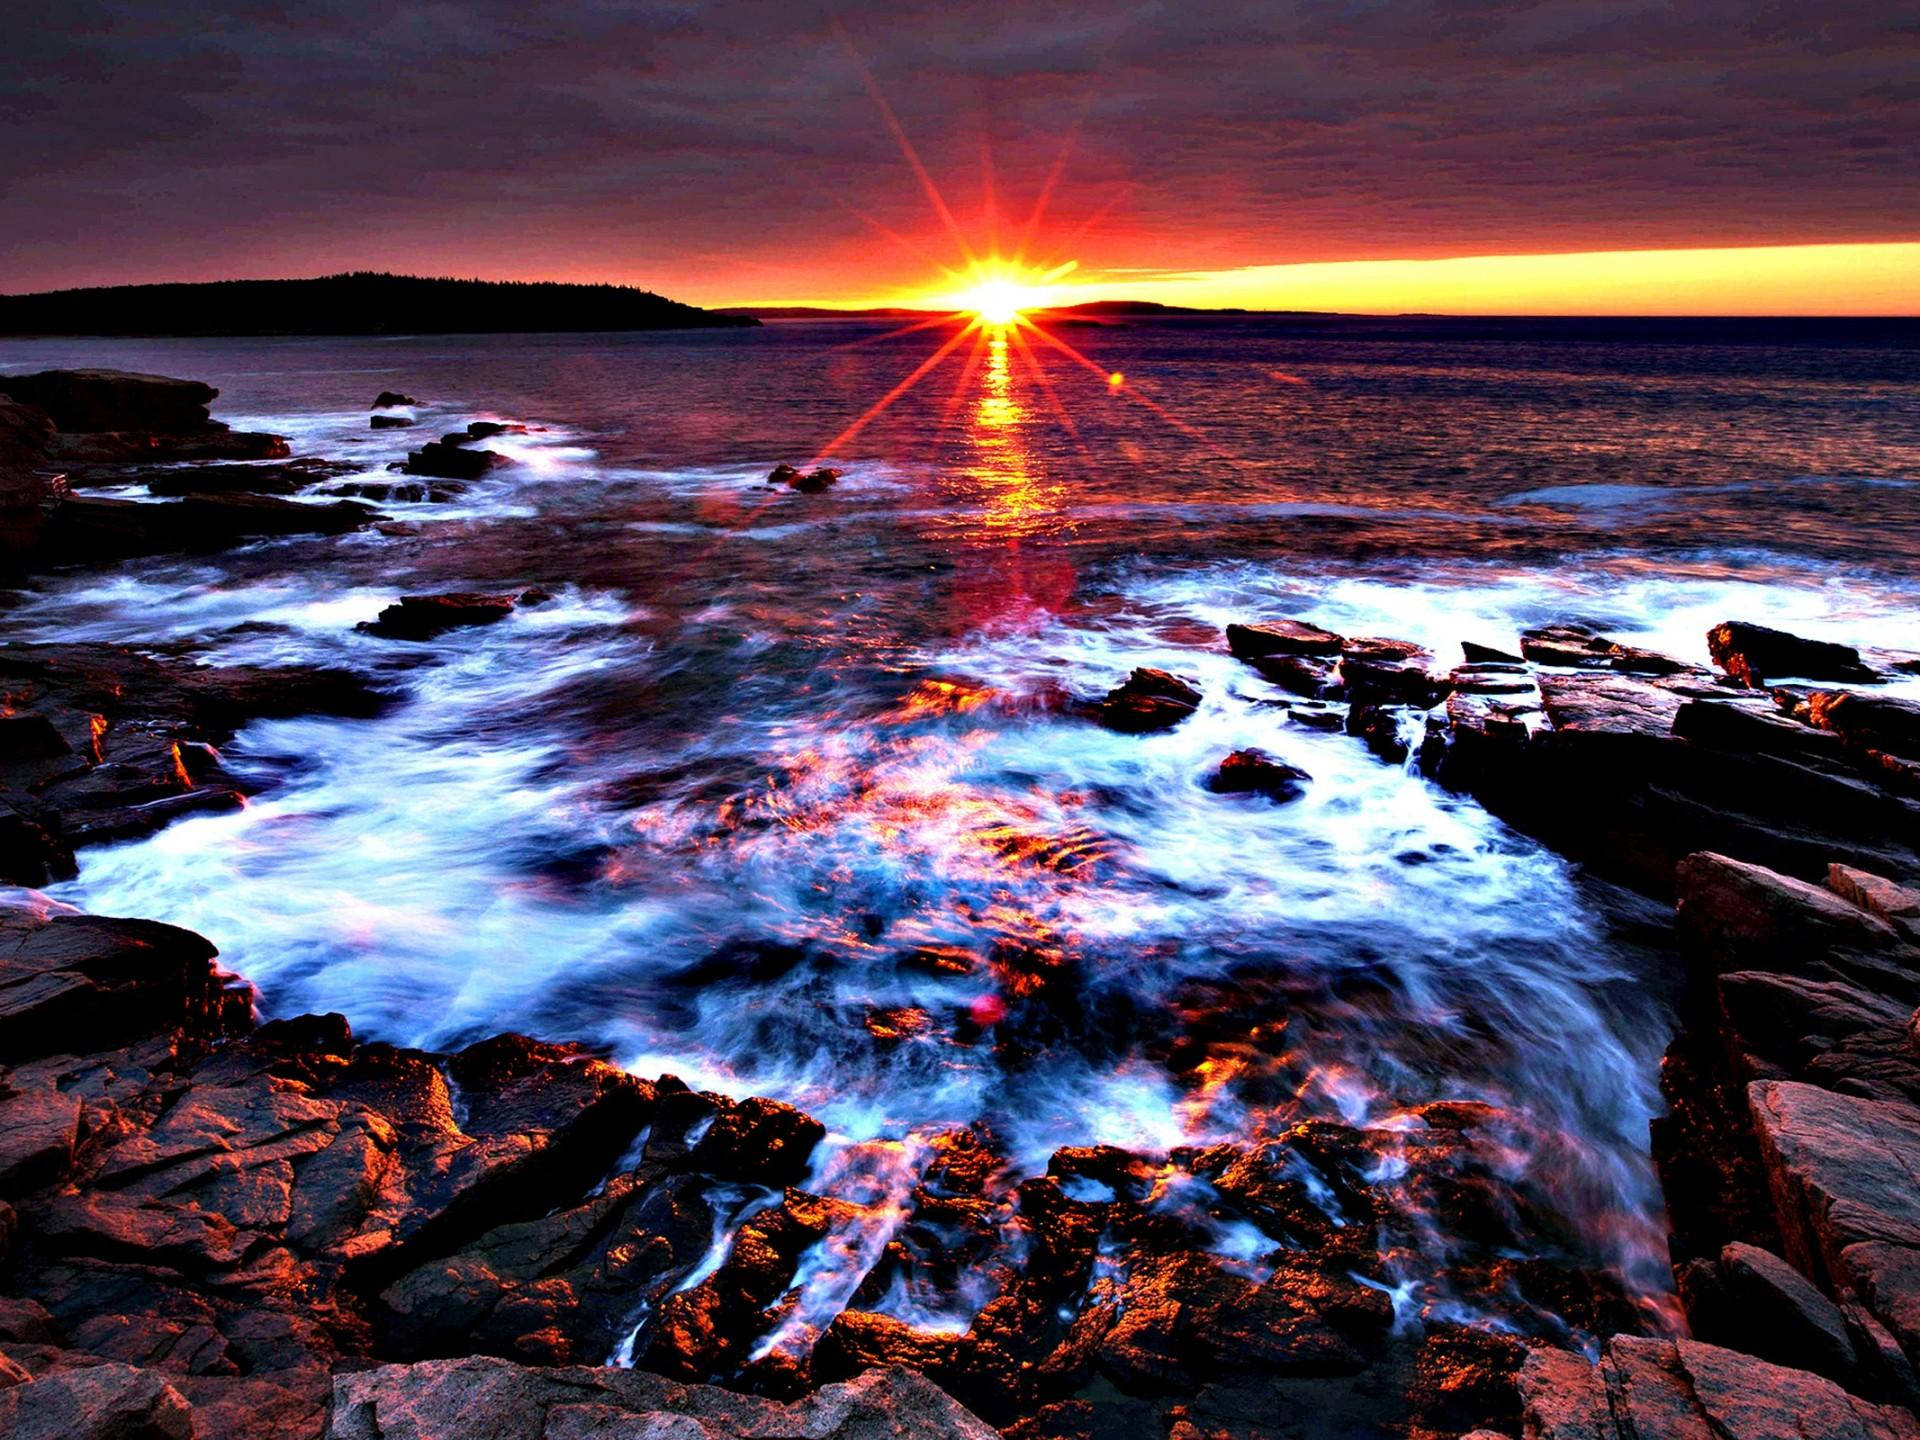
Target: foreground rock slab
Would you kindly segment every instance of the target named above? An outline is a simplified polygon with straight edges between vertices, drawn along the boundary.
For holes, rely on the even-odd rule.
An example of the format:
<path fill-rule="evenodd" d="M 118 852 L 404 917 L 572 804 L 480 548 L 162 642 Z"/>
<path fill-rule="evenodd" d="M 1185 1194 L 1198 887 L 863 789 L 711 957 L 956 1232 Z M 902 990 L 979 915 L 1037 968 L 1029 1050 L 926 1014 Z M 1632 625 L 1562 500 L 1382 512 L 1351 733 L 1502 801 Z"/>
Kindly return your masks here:
<path fill-rule="evenodd" d="M 925 1378 L 905 1369 L 875 1370 L 786 1404 L 703 1385 L 683 1384 L 643 1372 L 583 1367 L 532 1368 L 497 1359 L 468 1359 L 382 1367 L 336 1377 L 326 1440 L 468 1440 L 483 1433 L 491 1440 L 583 1440 L 589 1437 L 656 1437 L 660 1440 L 889 1440 L 997 1440 L 997 1434 Z"/>
<path fill-rule="evenodd" d="M 1597 1365 L 1564 1351 L 1535 1350 L 1521 1370 L 1519 1381 L 1524 1407 L 1524 1433 L 1531 1440 L 1817 1440 L 1920 1440 L 1920 1426 L 1907 1411 L 1858 1399 L 1822 1377 L 1695 1341 L 1618 1337 L 1607 1345 Z"/>

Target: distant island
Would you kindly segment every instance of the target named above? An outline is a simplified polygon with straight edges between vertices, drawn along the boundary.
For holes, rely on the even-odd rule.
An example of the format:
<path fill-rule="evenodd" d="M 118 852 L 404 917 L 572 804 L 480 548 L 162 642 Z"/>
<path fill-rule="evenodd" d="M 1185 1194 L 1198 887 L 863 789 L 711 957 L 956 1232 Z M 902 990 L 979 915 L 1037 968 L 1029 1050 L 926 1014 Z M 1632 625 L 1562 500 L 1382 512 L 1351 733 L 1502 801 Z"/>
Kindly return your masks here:
<path fill-rule="evenodd" d="M 356 272 L 308 279 L 242 280 L 84 288 L 0 297 L 0 336 L 221 336 L 455 334 L 663 330 L 753 326 L 761 323 L 751 315 L 706 310 L 628 286 L 416 277 L 373 272 Z"/>

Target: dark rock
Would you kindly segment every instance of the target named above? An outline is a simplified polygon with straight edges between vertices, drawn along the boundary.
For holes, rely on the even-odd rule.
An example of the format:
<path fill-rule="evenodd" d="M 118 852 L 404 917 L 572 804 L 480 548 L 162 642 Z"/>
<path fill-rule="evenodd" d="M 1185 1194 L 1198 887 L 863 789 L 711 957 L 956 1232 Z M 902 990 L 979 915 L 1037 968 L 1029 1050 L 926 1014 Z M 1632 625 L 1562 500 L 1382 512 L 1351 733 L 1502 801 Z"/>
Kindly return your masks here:
<path fill-rule="evenodd" d="M 190 433 L 208 425 L 208 407 L 220 392 L 201 382 L 102 369 L 50 370 L 24 375 L 0 375 L 0 393 L 44 410 L 61 432 L 156 431 L 166 433 Z"/>
<path fill-rule="evenodd" d="M 70 498 L 61 505 L 47 531 L 46 548 L 61 560 L 95 560 L 174 552 L 196 553 L 218 550 L 247 539 L 301 535 L 336 535 L 359 529 L 382 517 L 368 507 L 344 500 L 330 505 L 306 504 L 269 495 L 190 495 L 178 501 L 166 503 L 96 498 Z"/>
<path fill-rule="evenodd" d="M 1724 749 L 1819 761 L 1840 760 L 1845 743 L 1836 735 L 1806 725 L 1764 706 L 1732 700 L 1688 700 L 1680 706 L 1673 719 L 1673 733 L 1681 738 Z"/>
<path fill-rule="evenodd" d="M 1255 793 L 1280 801 L 1297 798 L 1312 777 L 1305 771 L 1281 761 L 1259 749 L 1244 749 L 1230 753 L 1209 780 L 1209 788 L 1219 793 Z"/>
<path fill-rule="evenodd" d="M 1890 696 L 1857 694 L 1849 692 L 1815 692 L 1806 698 L 1806 720 L 1821 731 L 1834 733 L 1850 745 L 1920 759 L 1920 702 Z"/>
<path fill-rule="evenodd" d="M 1808 640 L 1783 631 L 1744 622 L 1722 622 L 1707 633 L 1709 652 L 1715 664 L 1739 682 L 1754 688 L 1763 688 L 1774 680 L 1792 678 L 1841 681 L 1847 683 L 1871 683 L 1879 678 L 1852 647 L 1826 642 Z"/>
<path fill-rule="evenodd" d="M 24 760 L 45 759 L 72 753 L 72 746 L 46 716 L 31 712 L 0 715 L 0 764 L 10 765 Z"/>
<path fill-rule="evenodd" d="M 381 503 L 450 503 L 466 493 L 468 487 L 464 482 L 448 481 L 429 483 L 419 481 L 400 482 L 355 481 L 328 488 L 326 494 L 363 499 Z"/>
<path fill-rule="evenodd" d="M 1723 1248 L 1718 1264 L 1730 1317 L 1737 1317 L 1737 1348 L 1778 1364 L 1808 1369 L 1845 1384 L 1854 1379 L 1858 1363 L 1841 1311 L 1806 1278 L 1781 1259 L 1758 1247 L 1737 1242 Z"/>
<path fill-rule="evenodd" d="M 1244 625 L 1228 624 L 1226 632 L 1230 652 L 1237 658 L 1249 661 L 1278 655 L 1333 657 L 1340 653 L 1345 641 L 1337 634 L 1299 621 L 1284 619 Z"/>
<path fill-rule="evenodd" d="M 1522 633 L 1520 647 L 1524 658 L 1537 664 L 1588 669 L 1595 668 L 1654 675 L 1680 674 L 1694 668 L 1664 655 L 1618 643 L 1584 626 L 1567 624 L 1534 628 Z"/>
<path fill-rule="evenodd" d="M 43 410 L 0 395 L 0 556 L 16 556 L 29 551 L 38 544 L 45 522 L 66 491 L 66 481 L 49 454 L 54 438 L 53 426 Z"/>
<path fill-rule="evenodd" d="M 419 405 L 421 402 L 409 395 L 400 392 L 382 391 L 370 407 L 377 410 L 399 407 L 410 407 Z"/>
<path fill-rule="evenodd" d="M 1339 671 L 1346 698 L 1357 705 L 1406 705 L 1425 710 L 1443 700 L 1451 688 L 1451 680 L 1431 674 L 1427 668 L 1433 658 L 1424 649 L 1409 642 L 1372 638 L 1348 640 L 1341 653 Z"/>
<path fill-rule="evenodd" d="M 774 486 L 784 485 L 793 490 L 803 493 L 819 493 L 835 484 L 844 472 L 836 468 L 820 467 L 810 471 L 804 471 L 790 464 L 781 463 L 767 476 L 767 483 Z"/>
<path fill-rule="evenodd" d="M 671 1434 L 675 1440 L 763 1440 L 774 1435 L 821 1440 L 896 1440 L 905 1434 L 928 1440 L 997 1440 L 996 1434 L 933 1384 L 908 1370 L 875 1370 L 786 1404 L 706 1386 L 686 1384 L 643 1372 L 594 1367 L 531 1368 L 496 1359 L 476 1358 L 382 1367 L 338 1375 L 325 1440 L 465 1440 L 474 1434 L 474 1416 L 485 1415 L 488 1440 L 585 1440 L 594 1435 Z"/>
<path fill-rule="evenodd" d="M 57 431 L 45 443 L 46 457 L 61 464 L 116 463 L 146 459 L 277 458 L 289 453 L 281 436 L 231 433 L 225 425 L 208 418 L 207 407 L 218 391 L 199 382 L 105 370 L 92 369 L 0 376 L 0 393 L 46 412 Z"/>
<path fill-rule="evenodd" d="M 227 1033 L 246 1018 L 250 995 L 245 990 L 230 990 L 212 963 L 216 952 L 204 939 L 190 932 L 155 922 L 69 915 L 40 919 L 32 911 L 6 911 L 6 928 L 0 931 L 0 1062 L 13 1063 L 56 1053 L 85 1053 L 118 1047 L 165 1028 L 178 1027 L 209 1039 Z"/>
<path fill-rule="evenodd" d="M 531 428 L 523 423 L 491 421 L 473 421 L 468 424 L 465 433 L 469 440 L 489 438 L 501 435 L 527 435 Z"/>
<path fill-rule="evenodd" d="M 516 607 L 513 595 L 470 592 L 450 592 L 436 595 L 406 596 L 384 609 L 376 620 L 359 625 L 358 629 L 386 638 L 422 641 L 432 639 L 453 629 L 494 623 L 506 617 Z"/>
<path fill-rule="evenodd" d="M 1189 682 L 1158 668 L 1142 667 L 1134 670 L 1126 681 L 1109 693 L 1100 707 L 1100 722 L 1108 728 L 1126 733 L 1146 733 L 1170 728 L 1193 714 L 1202 697 L 1201 692 Z"/>
<path fill-rule="evenodd" d="M 225 494 L 235 492 L 285 496 L 352 468 L 344 464 L 313 459 L 297 459 L 283 463 L 253 464 L 214 463 L 172 467 L 112 477 L 120 483 L 144 483 L 151 494 L 164 497 Z"/>
<path fill-rule="evenodd" d="M 509 457 L 490 450 L 462 448 L 444 441 L 432 442 L 410 454 L 402 467 L 405 473 L 434 478 L 464 481 L 478 480 L 494 468 L 512 463 Z"/>
<path fill-rule="evenodd" d="M 824 1135 L 824 1127 L 811 1117 L 783 1102 L 753 1097 L 722 1109 L 692 1150 L 687 1162 L 690 1168 L 721 1179 L 734 1179 L 775 1186 L 798 1183 L 806 1177 L 810 1154 Z"/>
<path fill-rule="evenodd" d="M 412 418 L 403 416 L 376 414 L 370 417 L 370 429 L 375 430 L 385 430 L 407 428 L 411 428 L 417 423 Z"/>
<path fill-rule="evenodd" d="M 1821 1275 L 1856 1294 L 1865 1308 L 1912 1354 L 1920 1340 L 1920 1189 L 1912 1180 L 1920 1165 L 1920 1106 L 1843 1095 L 1798 1081 L 1757 1081 L 1748 1089 L 1753 1121 L 1788 1256 L 1801 1270 Z"/>
<path fill-rule="evenodd" d="M 1678 918 L 1681 929 L 1718 970 L 1769 968 L 1798 974 L 1835 953 L 1886 951 L 1898 943 L 1898 934 L 1887 922 L 1851 904 L 1828 889 L 1725 856 L 1704 852 L 1687 856 L 1677 868 Z"/>
<path fill-rule="evenodd" d="M 1342 695 L 1337 662 L 1326 658 L 1285 654 L 1273 654 L 1254 658 L 1248 662 L 1264 678 L 1290 692 L 1308 698 L 1330 698 Z"/>
<path fill-rule="evenodd" d="M 1461 645 L 1463 660 L 1468 664 L 1495 663 L 1517 663 L 1523 660 L 1523 656 L 1492 647 L 1465 640 Z"/>
<path fill-rule="evenodd" d="M 1407 719 L 1420 713 L 1419 708 L 1400 706 L 1363 704 L 1351 707 L 1345 727 L 1348 734 L 1361 739 L 1376 756 L 1391 764 L 1402 764 L 1412 752 L 1405 726 Z"/>

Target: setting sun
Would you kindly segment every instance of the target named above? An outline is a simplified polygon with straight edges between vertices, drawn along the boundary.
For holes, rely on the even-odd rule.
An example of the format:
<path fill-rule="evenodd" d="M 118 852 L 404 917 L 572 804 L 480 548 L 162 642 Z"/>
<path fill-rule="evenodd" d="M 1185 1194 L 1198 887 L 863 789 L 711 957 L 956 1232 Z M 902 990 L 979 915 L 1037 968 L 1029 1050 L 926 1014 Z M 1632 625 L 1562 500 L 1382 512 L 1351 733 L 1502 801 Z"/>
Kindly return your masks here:
<path fill-rule="evenodd" d="M 982 282 L 969 296 L 969 307 L 982 323 L 992 326 L 1004 326 L 1014 323 L 1028 303 L 1023 288 L 1002 278 Z"/>
<path fill-rule="evenodd" d="M 967 286 L 935 298 L 935 302 L 974 317 L 978 324 L 991 328 L 1005 328 L 1018 322 L 1026 312 L 1059 303 L 1064 289 L 1055 283 L 1077 267 L 1071 261 L 1043 271 L 1028 268 L 1016 262 L 982 261 L 974 264 Z"/>

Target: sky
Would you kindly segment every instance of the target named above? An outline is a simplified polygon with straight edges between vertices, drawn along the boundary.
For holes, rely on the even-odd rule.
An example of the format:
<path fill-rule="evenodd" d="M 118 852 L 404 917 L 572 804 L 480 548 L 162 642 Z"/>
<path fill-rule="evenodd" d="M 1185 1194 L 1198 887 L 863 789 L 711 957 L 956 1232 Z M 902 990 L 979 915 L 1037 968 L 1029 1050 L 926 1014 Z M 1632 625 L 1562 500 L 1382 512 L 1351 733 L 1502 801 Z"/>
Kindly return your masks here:
<path fill-rule="evenodd" d="M 347 269 L 633 283 L 697 304 L 909 302 L 966 288 L 967 258 L 1020 253 L 1041 271 L 1069 262 L 1060 299 L 1120 296 L 1279 308 L 1537 313 L 1920 313 L 1920 9 L 1911 1 L 1375 0 L 1143 3 L 656 3 L 652 0 L 316 0 L 304 5 L 173 0 L 12 0 L 0 67 L 0 292 L 131 282 L 322 274 Z"/>

